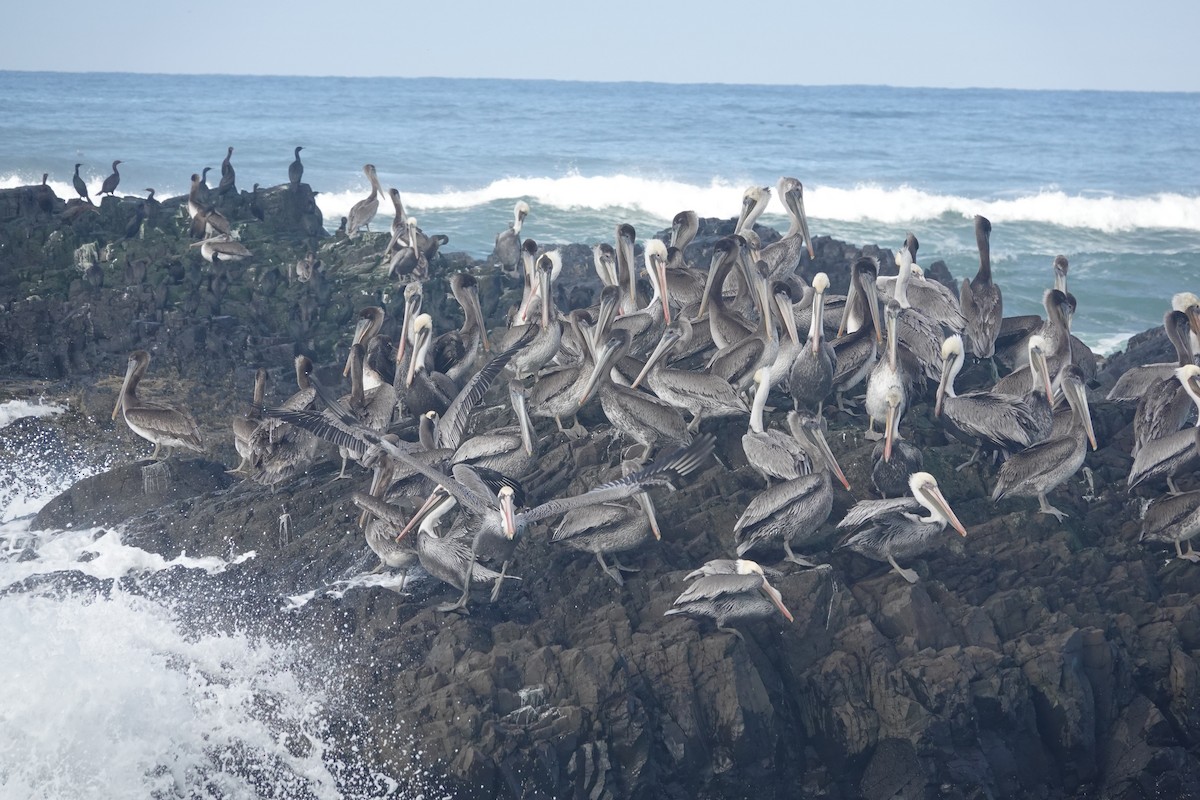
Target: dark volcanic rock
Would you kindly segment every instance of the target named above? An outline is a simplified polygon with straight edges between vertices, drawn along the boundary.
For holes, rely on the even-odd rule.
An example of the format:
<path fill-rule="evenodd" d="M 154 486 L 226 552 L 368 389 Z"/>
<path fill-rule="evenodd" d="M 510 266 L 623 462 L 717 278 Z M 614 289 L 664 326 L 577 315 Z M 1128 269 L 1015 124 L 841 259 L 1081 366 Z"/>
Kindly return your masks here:
<path fill-rule="evenodd" d="M 1 191 L 0 366 L 8 396 L 53 395 L 72 407 L 66 415 L 18 424 L 0 432 L 0 457 L 13 463 L 38 446 L 56 469 L 69 469 L 76 453 L 94 466 L 116 457 L 121 466 L 77 483 L 38 514 L 39 528 L 123 524 L 122 542 L 171 558 L 255 553 L 215 576 L 175 567 L 122 590 L 189 599 L 219 624 L 305 643 L 333 663 L 341 693 L 334 727 L 362 731 L 352 758 L 385 771 L 420 763 L 463 797 L 714 798 L 1146 798 L 1199 796 L 1200 570 L 1138 543 L 1140 502 L 1125 492 L 1132 410 L 1102 402 L 1103 389 L 1130 365 L 1164 358 L 1159 333 L 1138 337 L 1099 373 L 1091 401 L 1100 450 L 1087 455 L 1093 485 L 1080 473 L 1053 493 L 1052 502 L 1071 515 L 1061 524 L 1036 512 L 1033 500 L 989 501 L 996 469 L 978 465 L 956 473 L 969 450 L 946 436 L 920 397 L 904 416 L 904 428 L 970 533 L 963 541 L 949 532 L 936 552 L 911 564 L 922 580 L 910 586 L 884 566 L 838 550 L 833 524 L 856 499 L 867 498 L 873 443 L 863 439 L 861 419 L 832 413 L 828 438 L 855 491 L 838 491 L 823 545 L 810 555 L 832 568 L 806 571 L 785 564 L 776 582 L 796 622 L 777 617 L 744 627 L 744 640 L 713 630 L 711 623 L 663 616 L 697 564 L 732 552 L 732 524 L 763 485 L 740 451 L 743 421 L 703 424 L 717 436 L 717 461 L 673 491 L 654 491 L 664 541 L 621 557 L 635 572 L 618 588 L 589 557 L 550 541 L 555 521 L 528 531 L 498 603 L 476 596 L 470 617 L 444 615 L 432 607 L 457 593 L 418 575 L 401 592 L 359 580 L 377 562 L 365 545 L 350 495 L 369 480 L 361 470 L 332 483 L 337 464 L 327 458 L 274 490 L 231 479 L 230 419 L 245 410 L 257 366 L 270 370 L 266 402 L 276 403 L 293 392 L 292 357 L 311 355 L 323 380 L 338 382 L 356 310 L 371 303 L 387 308 L 384 334 L 397 337 L 403 290 L 378 263 L 387 236 L 324 237 L 310 190 L 302 184 L 261 190 L 262 223 L 251 217 L 246 192 L 219 201 L 254 256 L 236 264 L 204 264 L 190 244 L 174 198 L 125 237 L 137 206 L 115 198 L 78 212 L 33 190 Z M 150 446 L 109 418 L 128 352 L 140 346 L 155 357 L 142 389 L 148 397 L 168 396 L 197 415 L 211 458 L 134 463 Z M 580 416 L 598 436 L 567 442 L 551 422 L 539 424 L 542 455 L 526 484 L 533 504 L 619 476 L 619 453 L 594 406 Z M 478 276 L 483 310 L 494 329 L 519 298 L 519 288 L 461 254 L 438 253 L 423 301 L 441 330 L 459 324 L 459 309 L 446 297 L 450 273 L 468 269 Z M 824 270 L 842 292 L 854 257 L 873 254 L 894 275 L 893 252 L 818 236 L 798 269 L 807 280 Z M 565 244 L 557 301 L 565 309 L 588 305 L 598 296 L 589 247 Z M 717 238 L 732 232 L 733 220 L 704 220 L 686 259 L 704 265 Z M 508 423 L 499 389 L 485 399 L 477 424 L 482 430 Z M 114 584 L 80 576 L 69 590 L 107 592 Z M 780 396 L 768 420 L 781 426 L 788 402 Z M 954 288 L 954 280 L 934 263 L 926 274 Z M 770 565 L 782 555 L 767 549 L 752 555 Z M 44 590 L 41 578 L 12 590 Z M 779 235 L 760 227 L 764 244 Z"/>

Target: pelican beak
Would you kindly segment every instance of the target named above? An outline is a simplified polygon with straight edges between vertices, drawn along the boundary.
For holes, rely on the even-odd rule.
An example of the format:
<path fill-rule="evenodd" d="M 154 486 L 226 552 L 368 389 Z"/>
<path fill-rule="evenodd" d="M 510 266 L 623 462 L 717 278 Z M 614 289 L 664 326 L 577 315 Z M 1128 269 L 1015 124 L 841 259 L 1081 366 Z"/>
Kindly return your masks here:
<path fill-rule="evenodd" d="M 1031 362 L 1036 362 L 1036 368 L 1042 378 L 1046 396 L 1049 401 L 1053 401 L 1053 393 L 1050 379 L 1047 359 L 1045 353 L 1041 348 L 1035 347 L 1030 352 Z"/>
<path fill-rule="evenodd" d="M 665 323 L 670 325 L 671 319 L 669 308 L 669 291 L 667 282 L 666 263 L 665 259 L 656 257 L 654 260 L 657 278 L 659 283 L 660 297 Z"/>
<path fill-rule="evenodd" d="M 503 523 L 503 531 L 505 536 L 510 540 L 514 539 L 516 535 L 515 511 L 512 493 L 506 492 L 500 496 L 500 507 Z"/>
<path fill-rule="evenodd" d="M 698 319 L 702 317 L 706 314 L 708 308 L 709 298 L 715 278 L 715 275 L 719 268 L 718 260 L 725 256 L 720 250 L 714 250 L 711 260 L 701 301 L 696 317 Z"/>
<path fill-rule="evenodd" d="M 488 336 L 485 319 L 480 304 L 478 294 L 478 289 L 473 287 L 467 291 L 467 300 L 465 313 L 474 316 L 474 323 L 480 332 L 482 346 L 485 352 L 491 352 L 491 347 Z"/>
<path fill-rule="evenodd" d="M 818 356 L 823 338 L 824 301 L 823 292 L 817 291 L 813 297 L 812 316 L 812 325 L 809 337 L 813 354 Z"/>
<path fill-rule="evenodd" d="M 666 330 L 663 334 L 655 349 L 647 360 L 644 366 L 631 385 L 631 388 L 637 389 L 641 382 L 650 371 L 660 358 L 664 357 L 667 351 L 678 341 L 678 337 L 672 337 L 670 330 Z"/>
<path fill-rule="evenodd" d="M 883 341 L 882 334 L 882 328 L 879 317 L 879 305 L 875 279 L 873 276 L 864 279 L 866 282 L 866 290 L 868 301 L 868 308 L 875 331 L 875 336 L 877 345 L 882 345 Z"/>
<path fill-rule="evenodd" d="M 1194 305 L 1184 310 L 1189 320 L 1191 329 L 1194 335 L 1200 338 L 1200 305 Z"/>
<path fill-rule="evenodd" d="M 425 345 L 428 341 L 430 333 L 428 328 L 422 328 L 417 335 L 417 340 L 414 344 L 412 356 L 409 361 L 405 384 L 406 388 L 410 388 L 416 372 L 418 361 L 421 357 Z"/>
<path fill-rule="evenodd" d="M 527 456 L 533 456 L 535 448 L 535 435 L 532 423 L 529 416 L 526 401 L 526 397 L 523 390 L 519 392 L 511 390 L 511 399 L 521 433 L 522 443 Z"/>
<path fill-rule="evenodd" d="M 356 325 L 354 334 L 352 340 L 352 344 L 364 344 L 364 340 L 371 325 L 370 319 L 364 318 L 360 318 Z M 351 367 L 351 360 L 348 356 L 343 372 L 343 377 L 349 376 Z"/>
<path fill-rule="evenodd" d="M 921 489 L 927 500 L 947 519 L 950 524 L 961 536 L 965 537 L 967 533 L 964 527 L 951 508 L 941 492 L 939 487 L 935 486 L 929 486 Z"/>
<path fill-rule="evenodd" d="M 126 374 L 110 419 L 115 421 L 123 406 L 124 394 L 130 384 L 134 372 L 136 368 L 136 362 L 131 359 L 128 363 Z"/>
<path fill-rule="evenodd" d="M 847 491 L 851 489 L 850 485 L 831 450 L 825 437 L 820 428 L 812 430 L 811 439 L 816 446 L 834 474 L 842 484 Z"/>
<path fill-rule="evenodd" d="M 540 279 L 540 283 L 542 295 L 541 301 L 542 317 L 542 326 L 543 330 L 548 329 L 550 324 L 551 310 L 550 294 L 551 292 L 551 271 L 547 268 L 541 269 Z"/>
<path fill-rule="evenodd" d="M 897 342 L 897 338 L 898 317 L 894 315 L 889 314 L 887 323 L 889 354 L 889 367 L 894 373 L 897 368 L 897 347 L 895 346 Z"/>
<path fill-rule="evenodd" d="M 955 357 L 956 356 L 952 355 L 943 359 L 941 378 L 937 389 L 934 413 L 935 417 L 940 416 L 943 404 L 951 374 L 951 367 Z"/>
<path fill-rule="evenodd" d="M 639 492 L 633 496 L 647 516 L 653 534 L 656 540 L 661 540 L 661 531 L 656 516 L 656 511 L 652 501 L 648 494 L 644 492 Z"/>
<path fill-rule="evenodd" d="M 400 340 L 397 351 L 396 360 L 397 364 L 401 363 L 406 351 L 408 337 L 411 333 L 412 321 L 419 312 L 421 297 L 420 293 L 415 293 L 406 297 Z"/>
<path fill-rule="evenodd" d="M 384 462 L 380 462 L 374 471 L 371 485 L 369 490 L 369 494 L 374 497 L 381 497 L 387 485 L 391 482 L 392 472 L 391 468 L 384 466 Z M 363 508 L 359 518 L 359 525 L 360 529 L 365 528 L 372 515 L 369 511 Z"/>
<path fill-rule="evenodd" d="M 842 316 L 836 336 L 839 338 L 846 334 L 847 330 L 849 316 L 848 311 L 851 307 L 859 290 L 856 281 L 850 280 Z M 879 336 L 878 326 L 876 326 L 876 335 Z"/>
<path fill-rule="evenodd" d="M 434 490 L 423 504 L 413 516 L 402 530 L 396 536 L 395 541 L 399 542 L 414 528 L 418 526 L 421 520 L 449 494 L 439 485 Z"/>
<path fill-rule="evenodd" d="M 784 604 L 781 593 L 770 584 L 764 576 L 762 586 L 763 591 L 773 602 L 789 622 L 794 622 L 794 617 Z"/>
<path fill-rule="evenodd" d="M 896 416 L 896 405 L 889 403 L 886 414 L 885 427 L 885 436 L 884 461 L 890 463 L 894 438 L 894 433 L 897 421 Z"/>
<path fill-rule="evenodd" d="M 1077 410 L 1084 425 L 1085 433 L 1093 451 L 1098 448 L 1085 389 L 1076 383 L 1064 381 L 1063 386 L 1064 393 L 1070 392 L 1076 402 L 1070 404 Z"/>
<path fill-rule="evenodd" d="M 796 327 L 793 309 L 789 296 L 784 292 L 777 292 L 774 296 L 776 307 L 786 332 L 794 345 L 798 346 L 801 344 Z"/>
<path fill-rule="evenodd" d="M 802 236 L 808 252 L 810 260 L 815 260 L 815 255 L 804 206 L 802 189 L 798 188 L 787 194 L 786 201 L 792 208 L 800 224 L 800 232 Z"/>
<path fill-rule="evenodd" d="M 596 363 L 579 400 L 579 408 L 585 404 L 603 377 L 611 370 L 617 351 L 611 342 L 605 344 L 601 349 Z"/>

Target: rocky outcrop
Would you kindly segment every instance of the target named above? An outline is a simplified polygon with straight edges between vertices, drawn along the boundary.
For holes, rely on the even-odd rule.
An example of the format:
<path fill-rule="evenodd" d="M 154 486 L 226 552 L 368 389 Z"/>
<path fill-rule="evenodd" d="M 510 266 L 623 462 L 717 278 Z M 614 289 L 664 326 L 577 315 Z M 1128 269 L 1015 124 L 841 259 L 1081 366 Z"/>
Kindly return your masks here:
<path fill-rule="evenodd" d="M 354 755 L 386 770 L 415 762 L 440 773 L 461 797 L 730 798 L 1146 798 L 1199 796 L 1200 570 L 1138 543 L 1140 499 L 1125 492 L 1132 411 L 1092 398 L 1099 449 L 1052 500 L 1070 515 L 1061 525 L 1024 499 L 991 503 L 992 467 L 953 470 L 969 453 L 946 437 L 922 401 L 906 414 L 904 428 L 970 533 L 964 541 L 948 533 L 942 551 L 913 565 L 922 579 L 912 586 L 875 563 L 838 550 L 832 524 L 815 558 L 832 569 L 784 568 L 777 584 L 797 621 L 778 618 L 746 627 L 743 640 L 664 612 L 683 588 L 684 573 L 732 549 L 732 524 L 763 484 L 741 454 L 741 424 L 704 425 L 717 436 L 717 460 L 674 492 L 654 492 L 665 539 L 624 560 L 639 569 L 619 588 L 587 556 L 550 542 L 551 525 L 532 529 L 518 551 L 517 574 L 494 605 L 478 600 L 467 618 L 432 609 L 452 592 L 430 579 L 415 579 L 404 589 L 337 584 L 374 567 L 349 496 L 366 478 L 331 482 L 337 466 L 328 459 L 275 491 L 229 479 L 216 462 L 234 465 L 227 424 L 249 393 L 253 366 L 272 368 L 271 397 L 287 396 L 292 354 L 312 353 L 336 382 L 355 307 L 379 301 L 397 326 L 401 293 L 377 268 L 384 234 L 313 242 L 302 223 L 286 223 L 294 238 L 245 222 L 241 237 L 256 257 L 224 271 L 199 263 L 178 219 L 166 212 L 131 240 L 118 236 L 122 207 L 106 199 L 103 217 L 0 216 L 6 244 L 25 259 L 1 278 L 0 366 L 5 374 L 72 401 L 72 416 L 23 424 L 29 430 L 122 453 L 126 464 L 74 486 L 41 513 L 44 526 L 124 525 L 123 541 L 169 557 L 256 552 L 256 557 L 201 579 L 180 568 L 161 574 L 157 589 L 269 635 L 304 639 L 339 675 L 342 725 L 364 730 Z M 135 346 L 155 354 L 146 392 L 163 391 L 188 404 L 201 421 L 213 458 L 131 464 L 148 446 L 108 419 L 126 355 Z M 528 486 L 532 502 L 573 493 L 619 473 L 619 447 L 603 436 L 567 442 L 551 424 L 539 426 L 543 451 Z M 872 443 L 863 439 L 861 418 L 833 415 L 828 438 L 854 489 L 837 492 L 832 520 L 869 493 Z M 891 266 L 891 252 L 816 237 L 816 260 L 800 263 L 805 277 L 825 270 L 839 286 L 852 259 L 865 251 Z M 568 309 L 595 299 L 589 248 L 567 245 L 559 300 Z M 445 321 L 454 319 L 439 287 L 451 269 L 482 269 L 462 254 L 443 254 L 424 298 Z M 480 271 L 483 310 L 496 325 L 517 295 L 492 272 Z M 1135 339 L 1128 358 L 1113 358 L 1095 379 L 1098 387 L 1111 386 L 1115 371 L 1159 356 Z M 705 221 L 687 257 L 696 264 L 732 221 Z M 73 254 L 95 241 L 102 285 L 80 275 Z M 322 265 L 303 283 L 288 269 L 313 248 Z M 585 409 L 583 423 L 602 432 L 602 417 Z"/>

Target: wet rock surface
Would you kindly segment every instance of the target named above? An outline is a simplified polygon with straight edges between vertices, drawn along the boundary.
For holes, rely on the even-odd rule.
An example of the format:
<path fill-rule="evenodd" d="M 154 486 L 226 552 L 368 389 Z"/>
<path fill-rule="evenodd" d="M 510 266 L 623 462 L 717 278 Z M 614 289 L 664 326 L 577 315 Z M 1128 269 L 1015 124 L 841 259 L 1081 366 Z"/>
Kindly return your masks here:
<path fill-rule="evenodd" d="M 387 236 L 377 232 L 346 241 L 313 229 L 307 186 L 260 190 L 267 223 L 253 222 L 234 197 L 226 210 L 254 257 L 229 266 L 203 264 L 173 203 L 167 200 L 127 239 L 133 201 L 113 199 L 72 216 L 61 202 L 24 189 L 0 191 L 0 234 L 6 258 L 0 271 L 0 399 L 46 396 L 68 405 L 69 413 L 0 431 L 10 463 L 20 437 L 46 444 L 47 460 L 66 470 L 63 453 L 119 466 L 78 483 L 41 511 L 36 524 L 54 528 L 122 525 L 124 542 L 167 557 L 255 555 L 214 576 L 179 568 L 158 573 L 149 589 L 248 620 L 264 634 L 302 639 L 343 671 L 343 721 L 370 732 L 368 750 L 352 756 L 381 766 L 426 763 L 463 797 L 787 798 L 1199 797 L 1200 570 L 1138 540 L 1143 502 L 1161 488 L 1126 492 L 1132 409 L 1103 402 L 1104 392 L 1127 366 L 1163 359 L 1158 335 L 1150 332 L 1100 368 L 1091 398 L 1099 449 L 1086 456 L 1092 482 L 1081 471 L 1050 497 L 1069 516 L 1060 524 L 1027 500 L 990 501 L 996 470 L 985 464 L 955 472 L 970 450 L 945 436 L 924 400 L 906 414 L 903 427 L 970 534 L 963 541 L 948 531 L 937 554 L 910 564 L 922 578 L 911 586 L 883 566 L 839 550 L 833 525 L 856 500 L 870 497 L 871 450 L 862 419 L 833 413 L 828 438 L 854 489 L 837 493 L 823 548 L 808 554 L 833 569 L 803 570 L 787 564 L 775 582 L 796 619 L 749 624 L 741 640 L 701 622 L 663 615 L 684 586 L 683 576 L 709 558 L 732 554 L 732 524 L 763 485 L 740 451 L 743 422 L 703 425 L 717 436 L 717 460 L 672 492 L 654 491 L 664 540 L 622 558 L 637 571 L 619 588 L 588 556 L 549 541 L 556 521 L 530 529 L 497 604 L 477 593 L 470 616 L 445 615 L 432 607 L 458 593 L 431 579 L 348 589 L 343 582 L 374 568 L 350 496 L 370 479 L 361 469 L 339 482 L 333 453 L 276 490 L 234 480 L 230 419 L 244 410 L 256 367 L 270 369 L 269 404 L 293 392 L 291 358 L 308 353 L 336 384 L 357 309 L 372 302 L 388 309 L 385 334 L 397 335 L 403 292 L 378 264 Z M 146 463 L 149 445 L 109 418 L 128 352 L 138 347 L 155 356 L 142 393 L 186 405 L 197 418 L 209 449 L 205 457 Z M 569 442 L 551 424 L 538 424 L 542 450 L 530 503 L 576 492 L 619 474 L 620 447 L 605 436 Z M 476 270 L 484 313 L 497 327 L 520 290 L 463 255 L 446 251 L 432 265 L 424 301 L 442 329 L 460 321 L 444 287 L 451 271 Z M 844 290 L 849 264 L 864 251 L 890 266 L 892 253 L 816 237 L 817 259 L 800 263 L 806 279 L 823 270 Z M 593 302 L 596 285 L 589 247 L 567 245 L 558 298 L 565 309 Z M 686 257 L 698 265 L 733 221 L 705 220 Z M 311 252 L 321 263 L 301 282 L 294 267 Z M 582 422 L 603 435 L 603 417 L 585 410 Z M 774 564 L 783 552 L 754 551 L 761 563 Z M 770 423 L 780 426 L 788 401 L 782 397 Z M 81 579 L 73 591 L 105 590 Z"/>

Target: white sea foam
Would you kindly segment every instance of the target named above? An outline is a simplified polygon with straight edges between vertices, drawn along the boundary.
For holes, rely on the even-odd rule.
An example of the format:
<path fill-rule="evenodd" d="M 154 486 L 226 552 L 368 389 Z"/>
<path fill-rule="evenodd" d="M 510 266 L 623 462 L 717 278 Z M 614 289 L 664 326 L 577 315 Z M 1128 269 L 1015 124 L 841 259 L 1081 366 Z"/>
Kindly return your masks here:
<path fill-rule="evenodd" d="M 23 400 L 13 400 L 0 404 L 0 429 L 5 428 L 17 419 L 28 417 L 42 417 L 55 415 L 67 410 L 62 406 L 43 402 L 33 403 Z"/>
<path fill-rule="evenodd" d="M 1200 196 L 1165 193 L 1139 197 L 1074 195 L 1052 188 L 994 200 L 932 193 L 910 186 L 889 187 L 862 183 L 852 188 L 805 186 L 805 210 L 815 219 L 892 224 L 909 224 L 950 214 L 969 219 L 981 213 L 995 223 L 1022 221 L 1096 230 L 1111 233 L 1142 229 L 1170 229 L 1200 231 Z M 570 174 L 562 177 L 502 178 L 476 190 L 453 189 L 438 193 L 401 192 L 407 210 L 417 216 L 423 210 L 458 210 L 520 198 L 565 211 L 621 208 L 638 210 L 666 221 L 681 209 L 690 208 L 702 216 L 732 217 L 740 206 L 741 194 L 749 182 L 715 178 L 705 185 L 631 175 L 589 176 Z M 318 205 L 332 226 L 367 192 L 366 188 L 318 194 Z M 772 201 L 767 218 L 783 216 L 777 200 Z M 392 210 L 381 206 L 380 227 Z"/>
<path fill-rule="evenodd" d="M 289 611 L 298 610 L 306 605 L 317 596 L 325 596 L 338 599 L 353 589 L 384 588 L 399 592 L 402 587 L 406 588 L 428 578 L 428 574 L 421 570 L 414 570 L 407 576 L 401 572 L 386 571 L 381 573 L 368 573 L 337 581 L 322 588 L 285 598 L 283 608 Z"/>

